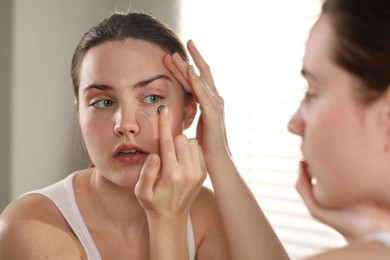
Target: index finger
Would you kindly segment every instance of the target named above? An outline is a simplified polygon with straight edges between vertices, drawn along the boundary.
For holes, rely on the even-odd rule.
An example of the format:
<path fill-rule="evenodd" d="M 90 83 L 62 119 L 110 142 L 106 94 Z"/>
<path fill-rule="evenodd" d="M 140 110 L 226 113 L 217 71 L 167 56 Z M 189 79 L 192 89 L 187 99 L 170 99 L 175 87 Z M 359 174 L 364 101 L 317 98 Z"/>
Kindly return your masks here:
<path fill-rule="evenodd" d="M 211 89 L 212 89 L 212 92 L 218 94 L 218 92 L 215 86 L 214 82 L 209 65 L 208 64 L 203 57 L 197 48 L 192 40 L 189 40 L 187 44 L 187 48 L 197 68 L 199 69 L 200 75 Z"/>
<path fill-rule="evenodd" d="M 159 129 L 159 137 L 160 153 L 162 164 L 163 169 L 170 170 L 171 166 L 172 168 L 172 163 L 176 161 L 176 155 L 173 137 L 172 134 L 169 124 L 169 119 L 168 110 L 165 106 L 160 112 L 158 121 Z"/>

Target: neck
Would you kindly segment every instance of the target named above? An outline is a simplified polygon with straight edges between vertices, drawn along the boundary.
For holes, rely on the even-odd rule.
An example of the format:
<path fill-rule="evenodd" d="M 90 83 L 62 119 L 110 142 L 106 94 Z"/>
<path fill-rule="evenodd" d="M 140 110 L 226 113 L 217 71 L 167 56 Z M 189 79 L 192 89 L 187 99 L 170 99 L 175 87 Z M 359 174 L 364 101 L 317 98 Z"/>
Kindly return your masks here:
<path fill-rule="evenodd" d="M 108 219 L 112 223 L 116 225 L 127 226 L 137 224 L 141 222 L 146 222 L 146 216 L 144 208 L 140 204 L 134 192 L 134 187 L 122 187 L 110 181 L 93 169 L 88 176 L 88 187 L 90 199 L 94 208 L 93 212 L 99 213 L 103 217 Z"/>

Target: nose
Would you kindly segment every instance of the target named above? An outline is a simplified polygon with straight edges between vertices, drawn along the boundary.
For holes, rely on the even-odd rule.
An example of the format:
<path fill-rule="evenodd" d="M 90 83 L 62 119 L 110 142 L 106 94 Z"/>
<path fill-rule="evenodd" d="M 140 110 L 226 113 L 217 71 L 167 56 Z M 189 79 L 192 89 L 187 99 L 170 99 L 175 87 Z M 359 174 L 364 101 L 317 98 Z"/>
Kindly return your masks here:
<path fill-rule="evenodd" d="M 288 127 L 287 125 L 289 131 L 294 134 L 302 137 L 304 134 L 304 121 L 302 117 L 302 106 L 300 105 L 291 118 L 288 123 Z"/>
<path fill-rule="evenodd" d="M 115 118 L 114 133 L 118 136 L 130 134 L 134 135 L 138 134 L 139 130 L 139 125 L 136 119 L 136 112 L 129 108 L 122 108 L 117 111 Z"/>

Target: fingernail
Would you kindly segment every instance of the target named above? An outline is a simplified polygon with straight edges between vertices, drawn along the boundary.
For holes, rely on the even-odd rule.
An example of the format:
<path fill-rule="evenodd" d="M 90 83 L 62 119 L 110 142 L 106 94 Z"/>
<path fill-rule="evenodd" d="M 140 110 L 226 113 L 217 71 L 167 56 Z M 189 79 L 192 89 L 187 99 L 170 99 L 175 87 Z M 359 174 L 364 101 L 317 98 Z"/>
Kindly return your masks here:
<path fill-rule="evenodd" d="M 194 42 L 191 38 L 189 41 L 190 45 L 191 44 L 195 47 L 196 47 Z"/>
<path fill-rule="evenodd" d="M 150 164 L 156 164 L 158 159 L 157 160 L 157 155 L 152 153 L 147 157 L 146 162 Z"/>
<path fill-rule="evenodd" d="M 160 105 L 157 109 L 157 114 L 160 115 L 162 109 L 166 108 L 165 107 L 164 105 Z"/>

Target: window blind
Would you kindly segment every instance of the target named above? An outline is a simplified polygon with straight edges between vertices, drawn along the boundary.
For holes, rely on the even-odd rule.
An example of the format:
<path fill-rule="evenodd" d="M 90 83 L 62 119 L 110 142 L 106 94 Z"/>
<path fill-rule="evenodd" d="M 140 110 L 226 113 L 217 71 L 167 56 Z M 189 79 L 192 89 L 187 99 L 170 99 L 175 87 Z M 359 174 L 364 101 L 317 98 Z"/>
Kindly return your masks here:
<path fill-rule="evenodd" d="M 310 29 L 320 12 L 321 0 L 243 0 L 239 1 L 219 0 L 209 1 L 205 0 L 191 1 L 182 0 L 181 39 L 193 39 L 211 67 L 218 89 L 225 100 L 225 115 L 229 140 L 233 155 L 242 175 L 278 234 L 292 259 L 299 259 L 345 243 L 344 239 L 334 230 L 316 221 L 311 217 L 295 189 L 299 161 L 301 157 L 300 150 L 300 139 L 287 131 L 287 123 L 300 101 L 306 88 L 306 83 L 300 75 L 301 64 L 306 40 Z M 212 187 L 208 180 L 205 185 Z M 189 132 L 195 132 L 193 127 Z"/>

